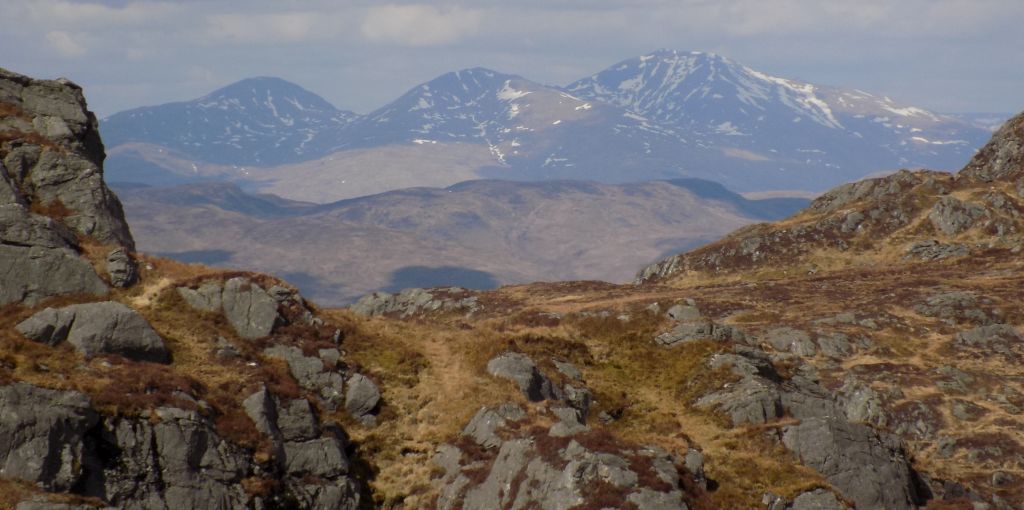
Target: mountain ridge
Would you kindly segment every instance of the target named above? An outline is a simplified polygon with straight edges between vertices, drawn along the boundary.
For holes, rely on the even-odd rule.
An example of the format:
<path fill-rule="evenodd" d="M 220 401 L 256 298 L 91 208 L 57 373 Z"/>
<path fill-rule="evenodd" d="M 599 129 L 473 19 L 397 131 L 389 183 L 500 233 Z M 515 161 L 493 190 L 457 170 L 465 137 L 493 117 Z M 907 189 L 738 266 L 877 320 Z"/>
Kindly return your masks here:
<path fill-rule="evenodd" d="M 769 75 L 714 54 L 663 50 L 624 61 L 565 87 L 543 85 L 519 76 L 477 67 L 446 73 L 409 89 L 404 95 L 365 116 L 338 111 L 336 122 L 312 123 L 301 136 L 228 124 L 202 144 L 228 148 L 211 159 L 203 157 L 204 148 L 178 141 L 170 145 L 194 166 L 197 177 L 204 173 L 204 159 L 237 166 L 230 177 L 244 182 L 250 178 L 241 165 L 278 168 L 277 163 L 301 164 L 362 151 L 386 165 L 397 147 L 408 152 L 429 144 L 464 144 L 481 153 L 454 170 L 453 184 L 467 176 L 522 180 L 570 179 L 615 182 L 692 177 L 714 180 L 736 190 L 805 189 L 821 190 L 880 170 L 922 166 L 949 170 L 961 166 L 989 135 L 989 130 L 853 89 L 820 86 Z M 146 132 L 128 127 L 141 119 L 136 109 L 134 121 L 119 113 L 109 117 L 111 148 L 127 147 L 132 138 L 119 132 Z M 115 149 L 111 164 L 113 180 L 128 166 L 126 158 L 155 163 L 154 171 L 170 167 L 142 151 L 123 155 Z M 239 139 L 260 145 L 254 156 L 230 160 L 224 155 L 238 153 Z M 422 179 L 411 169 L 395 180 L 405 183 Z M 328 165 L 320 172 L 351 172 L 349 168 Z M 180 169 L 171 171 L 187 181 L 191 174 Z M 284 168 L 268 172 L 288 180 Z M 273 151 L 274 144 L 287 142 L 292 147 Z M 425 162 L 438 156 L 419 154 Z"/>

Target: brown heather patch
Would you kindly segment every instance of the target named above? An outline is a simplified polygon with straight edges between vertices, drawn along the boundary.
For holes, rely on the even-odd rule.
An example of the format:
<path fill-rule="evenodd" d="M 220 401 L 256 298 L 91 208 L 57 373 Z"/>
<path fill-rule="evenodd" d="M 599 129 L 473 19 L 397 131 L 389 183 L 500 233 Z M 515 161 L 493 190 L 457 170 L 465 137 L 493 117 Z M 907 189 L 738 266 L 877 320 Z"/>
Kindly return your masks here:
<path fill-rule="evenodd" d="M 14 510 L 19 502 L 30 500 L 36 497 L 41 497 L 44 501 L 74 505 L 83 505 L 98 508 L 106 507 L 101 499 L 62 493 L 48 493 L 31 483 L 20 480 L 0 477 L 0 510 Z"/>

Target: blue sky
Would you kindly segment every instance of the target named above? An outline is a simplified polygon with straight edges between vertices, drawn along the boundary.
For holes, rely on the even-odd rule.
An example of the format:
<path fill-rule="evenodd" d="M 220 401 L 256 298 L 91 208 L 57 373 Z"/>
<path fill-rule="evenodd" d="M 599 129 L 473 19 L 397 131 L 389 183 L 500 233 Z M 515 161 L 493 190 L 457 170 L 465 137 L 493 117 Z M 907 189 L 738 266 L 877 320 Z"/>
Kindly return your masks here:
<path fill-rule="evenodd" d="M 891 96 L 900 102 L 943 112 L 1016 112 L 1024 109 L 1024 32 L 1017 26 L 1024 17 L 1024 3 L 1019 0 L 639 0 L 624 2 L 597 0 L 490 0 L 400 3 L 360 1 L 283 0 L 81 1 L 57 0 L 0 0 L 4 29 L 0 31 L 0 67 L 39 77 L 68 77 L 84 86 L 92 108 L 102 116 L 132 107 L 194 98 L 241 78 L 264 75 L 280 76 L 322 95 L 337 106 L 363 113 L 377 108 L 413 86 L 450 70 L 482 66 L 561 86 L 624 59 L 660 48 L 714 51 L 761 71 L 820 84 L 848 86 Z"/>

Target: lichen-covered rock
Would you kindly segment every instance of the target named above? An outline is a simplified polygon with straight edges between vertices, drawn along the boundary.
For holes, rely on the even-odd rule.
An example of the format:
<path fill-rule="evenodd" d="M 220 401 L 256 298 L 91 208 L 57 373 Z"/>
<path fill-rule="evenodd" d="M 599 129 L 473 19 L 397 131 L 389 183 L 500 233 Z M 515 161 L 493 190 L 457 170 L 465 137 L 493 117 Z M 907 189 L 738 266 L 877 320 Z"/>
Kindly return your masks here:
<path fill-rule="evenodd" d="M 134 360 L 167 363 L 170 359 L 170 354 L 162 339 L 141 315 L 121 303 L 105 302 L 72 305 L 58 309 L 47 308 L 18 324 L 16 329 L 30 339 L 53 345 L 66 341 L 88 358 L 100 354 L 118 354 Z"/>
<path fill-rule="evenodd" d="M 943 244 L 936 240 L 927 240 L 914 243 L 908 248 L 906 258 L 917 258 L 925 261 L 938 260 L 949 258 L 966 256 L 970 254 L 970 250 L 966 245 L 960 244 Z"/>
<path fill-rule="evenodd" d="M 821 473 L 827 480 L 860 508 L 912 509 L 917 498 L 911 469 L 899 443 L 895 438 L 879 434 L 867 426 L 828 417 L 803 419 L 800 424 L 783 427 L 783 443 L 799 457 L 803 463 Z"/>
<path fill-rule="evenodd" d="M 224 285 L 222 297 L 222 304 L 225 316 L 240 337 L 254 339 L 268 336 L 280 319 L 278 312 L 278 302 L 260 286 L 245 278 L 238 277 L 227 280 Z"/>
<path fill-rule="evenodd" d="M 375 292 L 367 295 L 358 300 L 351 308 L 356 313 L 367 316 L 396 315 L 402 318 L 406 318 L 419 313 L 434 312 L 448 312 L 455 311 L 473 313 L 482 308 L 477 297 L 470 291 L 456 287 L 427 290 L 419 288 L 413 288 L 405 289 L 396 294 L 384 292 Z"/>
<path fill-rule="evenodd" d="M 192 307 L 198 310 L 209 312 L 220 312 L 222 309 L 222 299 L 223 287 L 220 282 L 210 280 L 200 284 L 196 290 L 188 287 L 181 287 L 177 288 L 179 295 Z"/>
<path fill-rule="evenodd" d="M 985 208 L 977 204 L 964 202 L 950 196 L 944 196 L 939 199 L 928 216 L 931 223 L 938 231 L 951 236 L 956 235 L 970 228 L 979 220 L 987 215 Z"/>
<path fill-rule="evenodd" d="M 533 360 L 524 354 L 515 352 L 506 352 L 490 360 L 487 366 L 488 372 L 493 376 L 512 380 L 516 383 L 521 391 L 532 401 L 557 400 L 551 381 L 540 372 Z"/>
<path fill-rule="evenodd" d="M 1024 172 L 1024 115 L 1020 114 L 1006 121 L 1001 128 L 994 134 L 990 142 L 983 147 L 960 173 L 964 177 L 985 182 L 990 182 L 996 180 L 1010 180 L 1020 178 Z"/>
<path fill-rule="evenodd" d="M 89 236 L 104 244 L 113 244 L 134 251 L 134 243 L 124 217 L 121 203 L 102 181 L 102 163 L 105 157 L 96 118 L 87 108 L 81 88 L 68 80 L 35 80 L 0 68 L 0 103 L 5 103 L 14 113 L 0 118 L 0 130 L 15 134 L 15 139 L 0 144 L 0 158 L 26 202 L 47 206 L 58 204 L 67 211 L 60 221 L 81 235 Z M 46 140 L 41 142 L 34 135 Z"/>
<path fill-rule="evenodd" d="M 526 413 L 520 407 L 514 404 L 508 403 L 494 408 L 483 407 L 479 410 L 465 427 L 461 434 L 469 437 L 482 447 L 487 448 L 494 448 L 502 446 L 503 439 L 495 432 L 510 421 L 520 420 L 526 417 Z"/>
<path fill-rule="evenodd" d="M 0 275 L 0 305 L 19 301 L 31 306 L 46 297 L 68 294 L 89 294 L 97 296 L 107 295 L 108 289 L 88 261 L 78 255 L 78 245 L 73 233 L 53 219 L 30 213 L 23 206 L 16 204 L 0 204 L 0 266 L 5 269 Z"/>
<path fill-rule="evenodd" d="M 778 351 L 789 352 L 801 356 L 813 356 L 816 351 L 816 347 L 808 332 L 787 327 L 773 328 L 765 334 L 765 341 Z"/>
<path fill-rule="evenodd" d="M 89 430 L 98 422 L 99 416 L 91 407 L 87 397 L 78 392 L 47 390 L 23 382 L 0 387 L 0 476 L 28 481 L 49 490 L 60 491 L 70 490 L 79 480 L 83 473 L 84 458 L 87 454 L 84 444 L 84 439 Z"/>
<path fill-rule="evenodd" d="M 345 407 L 347 412 L 354 417 L 358 418 L 372 414 L 379 404 L 381 396 L 380 391 L 375 383 L 365 376 L 357 373 L 352 375 L 346 382 L 347 386 L 345 396 Z"/>

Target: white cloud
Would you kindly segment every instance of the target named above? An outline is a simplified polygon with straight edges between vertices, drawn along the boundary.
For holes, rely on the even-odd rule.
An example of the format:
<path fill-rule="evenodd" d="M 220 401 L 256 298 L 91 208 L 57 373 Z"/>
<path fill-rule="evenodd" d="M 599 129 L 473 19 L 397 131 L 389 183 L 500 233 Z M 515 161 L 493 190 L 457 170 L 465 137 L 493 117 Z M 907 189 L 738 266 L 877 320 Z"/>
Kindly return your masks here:
<path fill-rule="evenodd" d="M 440 8 L 424 5 L 385 5 L 369 9 L 361 24 L 361 32 L 369 41 L 410 46 L 433 46 L 451 44 L 477 32 L 482 18 L 482 12 L 478 10 L 455 8 Z"/>
<path fill-rule="evenodd" d="M 292 11 L 262 14 L 245 14 L 235 13 L 211 15 L 207 19 L 206 35 L 213 39 L 249 43 L 288 43 L 320 38 L 324 35 L 323 15 L 313 12 Z"/>
<path fill-rule="evenodd" d="M 87 53 L 87 49 L 79 42 L 74 39 L 68 32 L 62 31 L 51 31 L 46 33 L 45 37 L 50 46 L 59 56 L 67 58 L 74 58 L 83 56 Z"/>

